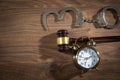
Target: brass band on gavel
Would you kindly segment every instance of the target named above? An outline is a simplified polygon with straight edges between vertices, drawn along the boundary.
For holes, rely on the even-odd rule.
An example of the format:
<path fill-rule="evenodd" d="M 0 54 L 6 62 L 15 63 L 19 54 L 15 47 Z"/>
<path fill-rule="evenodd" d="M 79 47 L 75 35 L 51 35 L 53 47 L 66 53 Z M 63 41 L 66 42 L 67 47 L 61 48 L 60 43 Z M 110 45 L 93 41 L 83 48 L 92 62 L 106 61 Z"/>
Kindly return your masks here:
<path fill-rule="evenodd" d="M 65 44 L 69 44 L 69 37 L 58 37 L 57 39 L 57 43 L 58 45 Z"/>
<path fill-rule="evenodd" d="M 66 30 L 59 30 L 57 33 L 57 44 L 59 48 L 58 50 L 61 51 L 65 51 L 69 49 L 68 45 L 69 47 L 69 42 L 68 31 Z"/>

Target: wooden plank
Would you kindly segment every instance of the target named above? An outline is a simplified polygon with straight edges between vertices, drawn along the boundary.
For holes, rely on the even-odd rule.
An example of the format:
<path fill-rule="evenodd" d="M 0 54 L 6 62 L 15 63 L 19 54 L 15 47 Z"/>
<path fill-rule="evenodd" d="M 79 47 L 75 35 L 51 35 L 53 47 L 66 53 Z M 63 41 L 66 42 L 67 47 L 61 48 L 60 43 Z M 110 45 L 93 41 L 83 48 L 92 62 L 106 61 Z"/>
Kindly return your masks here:
<path fill-rule="evenodd" d="M 62 53 L 57 51 L 56 38 L 56 34 L 57 30 L 62 29 L 67 29 L 69 32 L 69 36 L 72 37 L 76 37 L 87 36 L 91 37 L 106 36 L 116 36 L 120 35 L 120 28 L 118 27 L 109 30 L 101 28 L 95 28 L 93 24 L 91 24 L 85 23 L 81 25 L 81 28 L 70 28 L 74 26 L 70 26 L 74 20 L 72 20 L 72 18 L 71 14 L 67 13 L 66 12 L 65 17 L 62 21 L 56 22 L 53 20 L 55 19 L 53 15 L 48 16 L 47 22 L 49 26 L 49 31 L 44 31 L 42 26 L 41 19 L 41 14 L 46 11 L 52 9 L 54 9 L 58 11 L 64 8 L 65 7 L 73 7 L 77 9 L 78 11 L 82 12 L 85 18 L 92 18 L 93 14 L 94 16 L 98 10 L 107 5 L 111 5 L 111 4 L 119 8 L 120 8 L 120 0 L 91 0 L 93 1 L 85 0 L 52 0 L 0 0 L 0 80 L 104 80 L 120 80 L 119 73 L 120 75 L 120 58 L 119 60 L 120 52 L 120 42 L 109 43 L 99 44 L 95 48 L 100 51 L 101 61 L 99 67 L 98 65 L 99 71 L 94 70 L 84 73 L 86 74 L 81 74 L 81 70 L 79 70 L 75 67 L 73 62 L 72 60 L 72 56 L 68 53 L 69 54 Z"/>

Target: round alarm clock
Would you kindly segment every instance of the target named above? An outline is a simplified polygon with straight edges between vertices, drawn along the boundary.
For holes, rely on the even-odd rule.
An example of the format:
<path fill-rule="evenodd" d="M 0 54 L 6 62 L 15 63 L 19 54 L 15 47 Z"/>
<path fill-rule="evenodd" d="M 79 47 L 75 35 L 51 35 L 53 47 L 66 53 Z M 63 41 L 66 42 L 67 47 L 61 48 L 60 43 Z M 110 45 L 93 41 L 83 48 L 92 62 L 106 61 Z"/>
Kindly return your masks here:
<path fill-rule="evenodd" d="M 99 53 L 96 49 L 90 46 L 85 46 L 83 47 L 78 49 L 76 54 L 74 57 L 73 55 L 73 59 L 75 63 L 76 67 L 86 69 L 91 69 L 96 68 L 99 63 L 100 60 Z"/>

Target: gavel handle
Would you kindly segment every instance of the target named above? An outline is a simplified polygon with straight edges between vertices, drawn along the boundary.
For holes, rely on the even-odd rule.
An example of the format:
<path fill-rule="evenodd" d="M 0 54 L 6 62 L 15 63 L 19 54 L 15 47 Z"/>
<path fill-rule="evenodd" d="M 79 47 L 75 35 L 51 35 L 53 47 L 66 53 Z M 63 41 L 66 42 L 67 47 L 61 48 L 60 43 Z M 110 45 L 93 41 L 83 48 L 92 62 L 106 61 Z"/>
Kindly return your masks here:
<path fill-rule="evenodd" d="M 101 43 L 112 42 L 119 42 L 120 40 L 120 36 L 106 36 L 102 37 L 93 37 L 89 38 L 87 37 L 82 37 L 78 39 L 74 38 L 70 38 L 70 43 L 75 43 L 76 40 L 78 43 L 86 42 L 90 40 L 91 39 L 97 43 Z"/>

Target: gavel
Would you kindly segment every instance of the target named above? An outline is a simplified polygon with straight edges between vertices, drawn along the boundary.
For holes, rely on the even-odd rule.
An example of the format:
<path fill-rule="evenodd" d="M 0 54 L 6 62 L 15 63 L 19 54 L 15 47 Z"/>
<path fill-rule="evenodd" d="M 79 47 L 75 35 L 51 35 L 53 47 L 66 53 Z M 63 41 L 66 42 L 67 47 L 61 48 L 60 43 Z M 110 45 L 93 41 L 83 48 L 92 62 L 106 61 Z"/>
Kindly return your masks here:
<path fill-rule="evenodd" d="M 90 37 L 92 38 L 86 37 L 81 37 L 77 39 L 78 38 L 69 38 L 68 35 L 68 31 L 66 30 L 58 30 L 57 33 L 57 40 L 58 50 L 62 52 L 64 51 L 68 51 L 70 48 L 69 49 L 70 44 L 76 43 L 75 42 L 76 40 L 78 44 L 79 43 L 87 42 L 92 39 L 94 41 L 97 43 L 101 43 L 110 42 L 119 42 L 120 40 L 120 36 L 111 36 L 97 37 Z"/>

